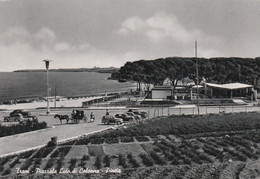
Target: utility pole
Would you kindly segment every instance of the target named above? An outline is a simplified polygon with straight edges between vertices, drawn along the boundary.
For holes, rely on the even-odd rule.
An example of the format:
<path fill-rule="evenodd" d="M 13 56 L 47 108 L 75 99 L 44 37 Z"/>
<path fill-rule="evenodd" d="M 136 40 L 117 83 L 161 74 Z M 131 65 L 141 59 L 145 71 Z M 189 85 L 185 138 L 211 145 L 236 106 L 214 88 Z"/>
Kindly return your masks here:
<path fill-rule="evenodd" d="M 50 60 L 46 59 L 47 60 L 42 60 L 45 62 L 47 77 L 47 109 L 46 114 L 48 115 L 50 113 L 49 106 L 49 74 L 48 76 L 49 66 Z"/>
<path fill-rule="evenodd" d="M 198 115 L 200 115 L 199 104 L 199 82 L 198 69 L 198 65 L 197 50 L 197 41 L 195 41 L 195 50 L 196 64 L 196 72 L 197 86 L 197 103 Z"/>

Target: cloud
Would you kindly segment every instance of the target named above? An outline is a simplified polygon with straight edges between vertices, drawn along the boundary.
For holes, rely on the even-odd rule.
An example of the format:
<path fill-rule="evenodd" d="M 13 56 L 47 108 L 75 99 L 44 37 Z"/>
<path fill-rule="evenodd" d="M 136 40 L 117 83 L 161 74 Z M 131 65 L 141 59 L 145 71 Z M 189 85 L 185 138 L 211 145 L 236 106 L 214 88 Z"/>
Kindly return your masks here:
<path fill-rule="evenodd" d="M 103 67 L 114 65 L 119 63 L 119 60 L 123 58 L 117 54 L 112 54 L 97 48 L 86 42 L 81 44 L 75 45 L 69 43 L 65 41 L 59 41 L 57 38 L 55 33 L 50 29 L 45 27 L 41 29 L 35 33 L 31 33 L 25 29 L 21 27 L 14 27 L 9 29 L 5 32 L 0 35 L 0 60 L 3 65 L 0 66 L 0 71 L 11 71 L 19 69 L 40 69 L 44 67 L 42 61 L 44 59 L 51 59 L 52 61 L 50 68 L 77 68 L 98 66 Z"/>
<path fill-rule="evenodd" d="M 210 36 L 204 33 L 197 29 L 190 29 L 186 28 L 180 23 L 178 19 L 175 15 L 162 12 L 158 12 L 149 18 L 145 19 L 135 16 L 131 17 L 127 19 L 122 23 L 120 28 L 118 31 L 119 34 L 124 35 L 136 34 L 141 33 L 151 41 L 156 43 L 158 42 L 169 41 L 169 40 L 184 44 L 186 44 L 196 40 L 197 39 L 202 39 L 206 43 L 218 43 L 219 41 L 218 39 Z"/>

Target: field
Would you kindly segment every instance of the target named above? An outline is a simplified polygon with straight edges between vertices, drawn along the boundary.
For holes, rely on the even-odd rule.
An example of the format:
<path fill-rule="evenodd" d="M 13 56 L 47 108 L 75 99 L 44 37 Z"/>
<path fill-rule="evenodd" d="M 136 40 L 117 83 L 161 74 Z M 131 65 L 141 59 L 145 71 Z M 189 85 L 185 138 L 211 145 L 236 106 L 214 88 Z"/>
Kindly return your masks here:
<path fill-rule="evenodd" d="M 101 177 L 120 178 L 207 178 L 255 178 L 260 176 L 260 166 L 259 162 L 260 150 L 260 114 L 254 113 L 243 113 L 239 114 L 198 116 L 178 116 L 160 117 L 123 126 L 117 129 L 113 129 L 74 140 L 55 147 L 44 147 L 40 149 L 23 153 L 19 155 L 1 158 L 0 163 L 0 167 L 1 176 L 9 176 L 36 177 L 43 176 L 48 177 L 53 176 L 61 178 L 97 178 Z M 17 174 L 17 168 L 31 173 L 25 174 Z M 37 168 L 45 170 L 37 173 Z"/>

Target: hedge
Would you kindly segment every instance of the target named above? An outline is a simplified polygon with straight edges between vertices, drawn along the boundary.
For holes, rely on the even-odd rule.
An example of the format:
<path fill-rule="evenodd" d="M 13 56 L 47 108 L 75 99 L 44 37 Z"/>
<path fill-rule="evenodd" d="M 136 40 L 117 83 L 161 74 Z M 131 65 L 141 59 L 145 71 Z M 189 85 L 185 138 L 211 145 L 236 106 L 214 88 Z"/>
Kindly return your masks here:
<path fill-rule="evenodd" d="M 33 127 L 26 125 L 20 124 L 8 126 L 0 126 L 0 137 L 9 136 L 9 135 L 13 135 L 21 133 L 28 132 L 32 131 L 46 128 L 47 126 L 46 122 L 41 122 L 37 124 L 36 123 Z"/>

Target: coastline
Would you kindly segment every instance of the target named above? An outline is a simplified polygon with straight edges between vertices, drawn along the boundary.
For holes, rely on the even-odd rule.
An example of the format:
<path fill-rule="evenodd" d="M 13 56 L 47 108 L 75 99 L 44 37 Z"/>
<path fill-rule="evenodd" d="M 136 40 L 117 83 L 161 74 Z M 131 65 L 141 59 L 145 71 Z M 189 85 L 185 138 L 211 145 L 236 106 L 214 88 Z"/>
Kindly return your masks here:
<path fill-rule="evenodd" d="M 130 92 L 128 91 L 117 91 L 119 92 L 100 93 L 95 95 L 83 96 L 72 96 L 74 97 L 69 96 L 65 97 L 66 96 L 57 96 L 56 99 L 56 107 L 55 104 L 55 97 L 53 96 L 49 97 L 49 104 L 50 108 L 61 108 L 78 107 L 83 107 L 83 103 L 94 103 L 102 101 L 106 101 L 108 99 L 113 96 L 117 96 L 119 97 L 124 94 L 128 94 Z M 37 98 L 25 98 L 22 100 L 26 100 L 30 102 L 20 103 L 15 103 L 14 101 L 16 100 L 8 100 L 13 102 L 9 104 L 0 104 L 0 111 L 10 110 L 19 109 L 42 109 L 46 108 L 47 102 L 47 101 L 46 97 L 41 97 Z"/>

